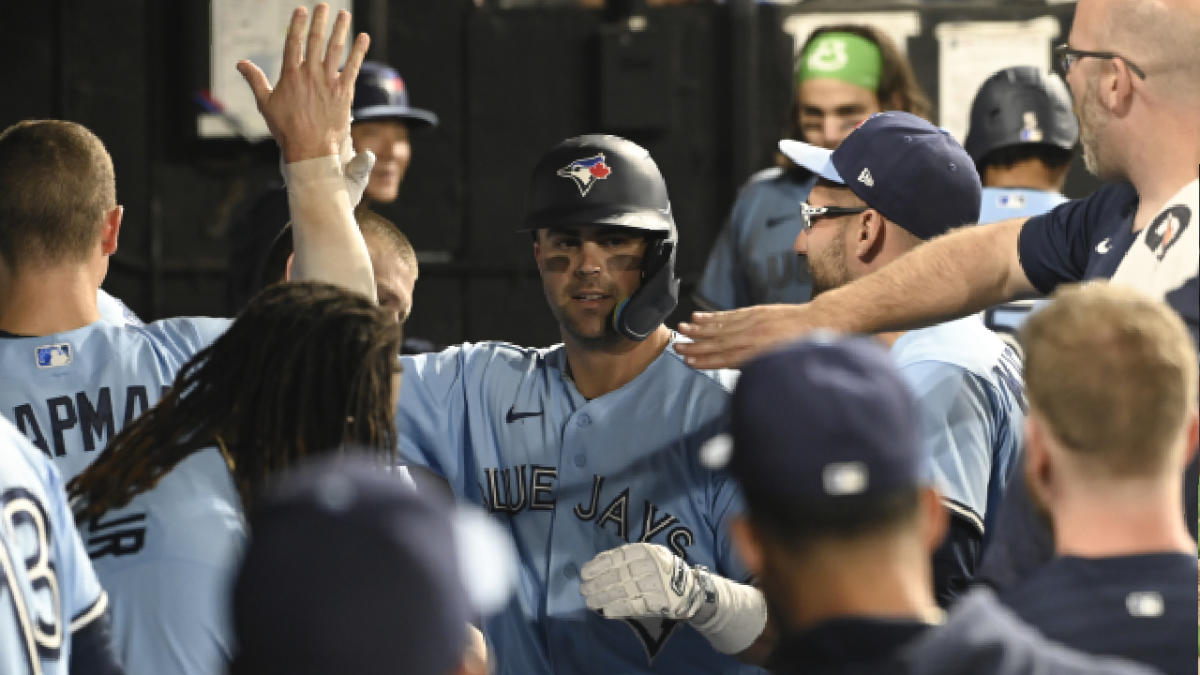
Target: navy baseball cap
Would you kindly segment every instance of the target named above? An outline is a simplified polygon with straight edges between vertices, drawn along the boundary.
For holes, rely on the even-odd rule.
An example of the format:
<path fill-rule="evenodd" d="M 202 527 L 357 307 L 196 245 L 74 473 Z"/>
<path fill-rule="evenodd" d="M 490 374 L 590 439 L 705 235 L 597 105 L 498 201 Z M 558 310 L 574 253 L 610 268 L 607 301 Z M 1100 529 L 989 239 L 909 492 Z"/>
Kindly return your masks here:
<path fill-rule="evenodd" d="M 908 112 L 890 111 L 872 115 L 846 137 L 838 148 L 832 151 L 795 140 L 780 140 L 779 148 L 791 161 L 830 181 L 845 185 L 869 206 L 922 240 L 930 239 L 960 225 L 976 223 L 980 214 L 982 185 L 974 162 L 962 146 L 945 131 Z"/>
<path fill-rule="evenodd" d="M 709 442 L 702 451 L 702 462 L 713 468 L 726 468 L 739 482 L 746 493 L 763 497 L 767 503 L 802 509 L 804 505 L 835 504 L 864 496 L 885 494 L 929 484 L 928 464 L 919 439 L 917 406 L 914 397 L 896 367 L 889 352 L 873 337 L 820 334 L 753 359 L 743 369 L 733 396 L 731 437 Z"/>
<path fill-rule="evenodd" d="M 421 489 L 404 470 L 390 470 L 365 457 L 333 457 L 305 467 L 286 477 L 250 518 L 251 539 L 234 589 L 233 611 L 238 649 L 231 672 L 309 674 L 347 672 L 366 674 L 403 672 L 418 675 L 446 675 L 462 662 L 468 642 L 468 621 L 503 607 L 515 578 L 515 557 L 508 536 L 481 511 L 460 508 L 433 490 Z"/>
<path fill-rule="evenodd" d="M 389 66 L 381 63 L 368 61 L 362 64 L 356 81 L 351 113 L 354 121 L 363 121 L 383 119 L 399 119 L 413 128 L 433 127 L 439 123 L 436 113 L 410 106 L 407 87 L 397 71 Z"/>

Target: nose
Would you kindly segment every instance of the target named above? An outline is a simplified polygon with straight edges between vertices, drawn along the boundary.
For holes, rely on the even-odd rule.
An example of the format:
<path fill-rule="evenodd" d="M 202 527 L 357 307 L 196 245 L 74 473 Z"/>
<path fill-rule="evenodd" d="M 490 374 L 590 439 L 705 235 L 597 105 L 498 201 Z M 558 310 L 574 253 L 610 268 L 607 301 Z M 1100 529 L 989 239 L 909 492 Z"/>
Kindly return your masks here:
<path fill-rule="evenodd" d="M 580 245 L 580 263 L 576 270 L 576 274 L 583 276 L 599 274 L 605 262 L 603 252 L 601 248 L 596 242 L 586 241 Z"/>
<path fill-rule="evenodd" d="M 807 230 L 802 229 L 794 240 L 793 249 L 796 254 L 801 255 L 807 255 Z"/>

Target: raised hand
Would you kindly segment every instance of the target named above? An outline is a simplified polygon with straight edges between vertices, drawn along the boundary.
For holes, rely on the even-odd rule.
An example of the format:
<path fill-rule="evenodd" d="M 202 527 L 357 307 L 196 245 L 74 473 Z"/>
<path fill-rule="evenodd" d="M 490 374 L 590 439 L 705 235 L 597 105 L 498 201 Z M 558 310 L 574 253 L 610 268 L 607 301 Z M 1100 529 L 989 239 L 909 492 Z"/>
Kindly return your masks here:
<path fill-rule="evenodd" d="M 339 60 L 345 46 L 351 15 L 345 10 L 339 12 L 327 45 L 322 44 L 329 6 L 323 3 L 316 6 L 309 25 L 307 8 L 299 7 L 293 12 L 285 43 L 280 79 L 273 88 L 260 68 L 245 59 L 236 66 L 253 91 L 259 110 L 280 147 L 285 161 L 290 163 L 312 158 L 338 154 L 340 143 L 348 132 L 355 80 L 370 42 L 365 32 L 357 36 L 344 66 L 339 73 Z"/>

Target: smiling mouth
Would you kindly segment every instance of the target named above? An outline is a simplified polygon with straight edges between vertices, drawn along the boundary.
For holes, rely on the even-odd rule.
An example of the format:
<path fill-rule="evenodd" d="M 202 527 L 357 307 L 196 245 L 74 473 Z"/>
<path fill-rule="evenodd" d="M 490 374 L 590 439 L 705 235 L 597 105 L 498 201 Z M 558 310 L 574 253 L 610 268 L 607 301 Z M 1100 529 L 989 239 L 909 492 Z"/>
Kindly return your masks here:
<path fill-rule="evenodd" d="M 584 301 L 599 301 L 611 298 L 611 295 L 599 292 L 582 292 L 580 293 L 576 293 L 571 296 L 573 300 Z"/>

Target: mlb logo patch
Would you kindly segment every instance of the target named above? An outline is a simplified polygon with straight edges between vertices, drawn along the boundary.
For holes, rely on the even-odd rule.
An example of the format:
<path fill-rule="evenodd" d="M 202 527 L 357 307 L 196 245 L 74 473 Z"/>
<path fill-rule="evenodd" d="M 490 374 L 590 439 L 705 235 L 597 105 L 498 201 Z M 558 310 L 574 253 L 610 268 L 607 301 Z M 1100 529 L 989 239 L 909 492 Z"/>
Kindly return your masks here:
<path fill-rule="evenodd" d="M 48 345 L 37 347 L 35 351 L 35 361 L 38 368 L 51 368 L 64 366 L 69 364 L 73 361 L 72 346 L 68 343 L 60 343 L 58 344 Z"/>

